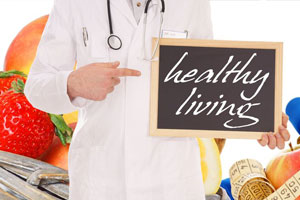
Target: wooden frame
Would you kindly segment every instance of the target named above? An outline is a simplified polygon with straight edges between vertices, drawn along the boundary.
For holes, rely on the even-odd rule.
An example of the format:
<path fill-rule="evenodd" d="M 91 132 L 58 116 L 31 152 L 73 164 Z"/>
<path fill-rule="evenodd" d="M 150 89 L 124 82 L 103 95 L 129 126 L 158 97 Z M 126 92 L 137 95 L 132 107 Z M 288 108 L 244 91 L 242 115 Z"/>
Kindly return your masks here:
<path fill-rule="evenodd" d="M 159 58 L 160 45 L 177 46 L 205 47 L 243 48 L 266 49 L 273 49 L 276 51 L 275 62 L 275 91 L 274 114 L 274 130 L 278 132 L 279 125 L 282 124 L 282 55 L 283 43 L 279 42 L 257 42 L 235 41 L 209 40 L 180 39 L 173 39 L 161 38 L 158 45 L 159 45 L 155 54 L 155 58 Z M 158 103 L 158 98 L 159 76 L 159 59 L 152 62 L 151 77 L 151 88 L 150 111 L 150 136 L 187 137 L 220 138 L 250 139 L 260 139 L 263 133 L 263 132 L 234 131 L 197 130 L 175 129 L 157 129 Z M 157 38 L 153 38 L 153 51 L 155 48 Z"/>

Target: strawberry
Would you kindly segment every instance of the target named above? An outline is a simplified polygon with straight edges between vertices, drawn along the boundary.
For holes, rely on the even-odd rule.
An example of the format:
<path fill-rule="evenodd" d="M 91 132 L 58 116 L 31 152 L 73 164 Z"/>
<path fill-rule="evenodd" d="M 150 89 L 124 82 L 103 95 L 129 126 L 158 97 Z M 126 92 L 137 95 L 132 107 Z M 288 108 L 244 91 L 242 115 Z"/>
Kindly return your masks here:
<path fill-rule="evenodd" d="M 24 84 L 26 81 L 26 79 L 27 75 L 22 72 L 15 70 L 12 70 L 8 71 L 4 71 L 6 72 L 0 71 L 0 95 L 4 92 L 8 90 L 11 86 L 11 83 L 15 80 L 19 79 L 23 80 Z"/>
<path fill-rule="evenodd" d="M 0 107 L 0 150 L 6 151 L 30 157 L 37 158 L 45 152 L 51 145 L 55 133 L 60 138 L 63 144 L 70 143 L 71 137 L 73 132 L 71 128 L 67 126 L 61 115 L 56 115 L 47 113 L 33 107 L 26 98 L 23 92 L 25 83 L 20 79 L 13 81 L 10 89 L 3 93 L 0 97 L 1 106 Z"/>

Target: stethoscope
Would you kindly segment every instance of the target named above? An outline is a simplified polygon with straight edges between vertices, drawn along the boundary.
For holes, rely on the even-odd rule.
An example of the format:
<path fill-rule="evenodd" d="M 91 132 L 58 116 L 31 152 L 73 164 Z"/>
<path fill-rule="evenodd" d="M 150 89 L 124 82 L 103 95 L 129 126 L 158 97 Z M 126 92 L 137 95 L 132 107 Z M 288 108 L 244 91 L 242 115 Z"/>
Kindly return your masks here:
<path fill-rule="evenodd" d="M 120 37 L 113 33 L 112 21 L 110 4 L 110 0 L 107 0 L 107 4 L 108 16 L 109 24 L 110 34 L 107 40 L 108 45 L 111 49 L 116 50 L 117 50 L 121 49 L 122 45 L 122 41 Z M 144 26 L 146 25 L 147 21 L 147 15 L 149 6 L 152 0 L 147 0 L 145 7 L 144 14 Z M 161 12 L 161 19 L 159 37 L 160 39 L 160 35 L 163 19 L 163 15 L 165 11 L 165 4 L 164 0 L 161 0 L 162 7 Z M 155 50 L 156 51 L 158 43 L 158 41 Z M 145 28 L 144 30 L 144 35 L 145 33 Z"/>

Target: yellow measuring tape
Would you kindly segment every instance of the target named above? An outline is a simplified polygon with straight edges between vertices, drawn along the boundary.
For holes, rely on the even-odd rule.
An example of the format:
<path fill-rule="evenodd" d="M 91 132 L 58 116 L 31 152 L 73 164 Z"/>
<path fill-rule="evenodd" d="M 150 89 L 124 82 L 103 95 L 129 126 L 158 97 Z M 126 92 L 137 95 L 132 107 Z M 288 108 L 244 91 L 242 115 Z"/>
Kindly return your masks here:
<path fill-rule="evenodd" d="M 293 176 L 284 184 L 277 190 L 273 187 L 267 178 L 263 166 L 258 161 L 251 159 L 246 159 L 236 162 L 230 169 L 230 178 L 232 195 L 235 200 L 295 200 L 300 194 L 300 171 Z"/>

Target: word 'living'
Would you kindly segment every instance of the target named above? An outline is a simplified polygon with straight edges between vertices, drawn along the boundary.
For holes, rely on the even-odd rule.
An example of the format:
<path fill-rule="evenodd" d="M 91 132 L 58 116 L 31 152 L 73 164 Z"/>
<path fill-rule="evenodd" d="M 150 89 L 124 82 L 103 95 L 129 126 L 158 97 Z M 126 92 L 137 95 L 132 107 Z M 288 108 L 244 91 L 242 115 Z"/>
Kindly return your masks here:
<path fill-rule="evenodd" d="M 183 70 L 178 70 L 177 68 L 188 55 L 186 51 L 176 64 L 169 72 L 165 78 L 163 82 L 168 82 L 172 79 L 174 83 L 185 83 L 193 81 L 195 83 L 205 82 L 208 83 L 219 83 L 217 82 L 226 83 L 229 76 L 235 75 L 231 83 L 236 83 L 240 81 L 244 84 L 259 84 L 257 88 L 254 93 L 250 95 L 246 95 L 244 89 L 240 94 L 241 99 L 248 102 L 247 103 L 237 108 L 234 103 L 226 106 L 227 102 L 226 100 L 214 102 L 208 101 L 205 106 L 203 101 L 199 102 L 195 101 L 191 102 L 192 97 L 199 99 L 203 96 L 200 94 L 196 95 L 197 87 L 194 87 L 185 101 L 181 104 L 176 112 L 176 115 L 180 115 L 185 111 L 184 115 L 188 115 L 192 112 L 193 115 L 198 115 L 201 113 L 207 112 L 206 115 L 211 115 L 215 111 L 216 117 L 227 110 L 230 115 L 233 116 L 237 115 L 238 118 L 243 119 L 249 119 L 249 124 L 234 125 L 230 125 L 233 121 L 233 119 L 229 119 L 224 123 L 224 127 L 232 129 L 236 128 L 240 128 L 252 126 L 258 123 L 259 119 L 253 116 L 249 116 L 245 114 L 254 106 L 258 106 L 262 103 L 253 103 L 249 102 L 257 96 L 263 87 L 269 76 L 269 72 L 262 75 L 262 70 L 258 70 L 255 75 L 251 76 L 253 72 L 249 71 L 245 72 L 246 69 L 252 61 L 257 54 L 258 53 L 253 53 L 252 55 L 242 68 L 237 69 L 241 62 L 242 61 L 238 61 L 231 69 L 227 70 L 228 66 L 231 64 L 234 57 L 233 55 L 230 56 L 227 62 L 221 70 L 216 74 L 213 69 L 209 69 L 202 73 L 198 75 L 198 69 L 194 69 L 182 75 Z M 221 94 L 218 99 L 222 100 L 225 94 Z M 221 75 L 223 77 L 221 80 Z"/>

